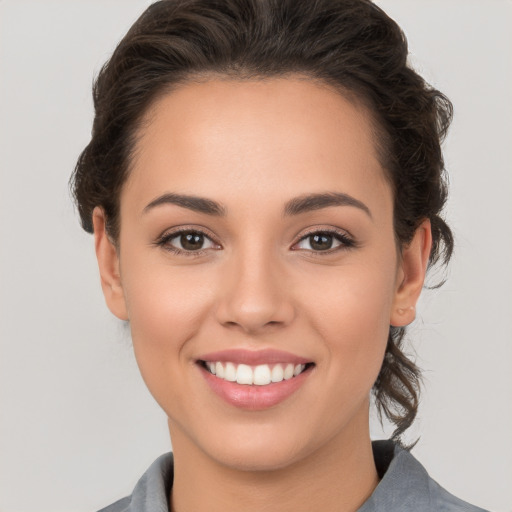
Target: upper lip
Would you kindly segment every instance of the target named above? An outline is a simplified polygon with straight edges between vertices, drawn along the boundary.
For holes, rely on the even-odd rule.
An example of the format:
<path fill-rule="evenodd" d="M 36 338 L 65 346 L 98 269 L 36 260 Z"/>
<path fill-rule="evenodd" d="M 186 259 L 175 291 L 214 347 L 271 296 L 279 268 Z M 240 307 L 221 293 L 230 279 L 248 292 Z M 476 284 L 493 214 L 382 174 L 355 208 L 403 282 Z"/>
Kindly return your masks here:
<path fill-rule="evenodd" d="M 244 364 L 254 366 L 261 364 L 294 363 L 292 364 L 306 364 L 312 361 L 288 352 L 271 349 L 256 350 L 240 349 L 228 349 L 225 350 L 213 352 L 202 355 L 198 358 L 199 361 L 218 362 L 230 362 L 238 364 Z"/>

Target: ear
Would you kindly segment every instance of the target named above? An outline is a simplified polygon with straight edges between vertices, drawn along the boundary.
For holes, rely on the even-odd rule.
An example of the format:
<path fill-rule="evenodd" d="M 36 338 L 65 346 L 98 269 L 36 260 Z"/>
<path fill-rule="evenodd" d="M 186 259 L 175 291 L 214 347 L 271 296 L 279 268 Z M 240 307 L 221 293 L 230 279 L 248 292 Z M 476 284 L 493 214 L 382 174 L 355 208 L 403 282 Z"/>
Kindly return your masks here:
<path fill-rule="evenodd" d="M 102 208 L 96 207 L 93 212 L 93 221 L 95 245 L 95 250 L 98 263 L 103 293 L 108 307 L 115 316 L 122 320 L 128 320 L 127 310 L 123 292 L 119 267 L 119 258 L 117 248 L 107 235 L 106 228 L 106 219 L 105 214 Z"/>
<path fill-rule="evenodd" d="M 430 219 L 425 219 L 417 229 L 410 243 L 402 249 L 400 266 L 397 275 L 397 285 L 390 320 L 392 326 L 400 327 L 408 325 L 414 321 L 416 314 L 416 304 L 422 290 L 429 259 L 432 243 L 432 237 Z"/>

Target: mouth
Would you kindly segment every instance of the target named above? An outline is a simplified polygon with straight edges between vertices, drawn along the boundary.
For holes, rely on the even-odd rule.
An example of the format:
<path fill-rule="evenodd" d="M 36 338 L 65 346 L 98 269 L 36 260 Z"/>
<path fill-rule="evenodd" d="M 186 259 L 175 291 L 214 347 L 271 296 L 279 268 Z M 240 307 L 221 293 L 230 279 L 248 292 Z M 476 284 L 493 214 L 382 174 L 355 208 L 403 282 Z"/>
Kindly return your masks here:
<path fill-rule="evenodd" d="M 209 387 L 213 392 L 230 405 L 240 409 L 255 411 L 261 411 L 275 406 L 285 401 L 304 386 L 316 365 L 314 362 L 287 352 L 272 350 L 264 350 L 256 351 L 232 349 L 203 355 L 195 362 Z"/>
<path fill-rule="evenodd" d="M 302 374 L 315 365 L 311 362 L 294 364 L 293 362 L 281 363 L 271 363 L 252 365 L 227 361 L 213 361 L 199 360 L 198 364 L 215 377 L 222 380 L 243 385 L 266 386 L 290 380 Z"/>

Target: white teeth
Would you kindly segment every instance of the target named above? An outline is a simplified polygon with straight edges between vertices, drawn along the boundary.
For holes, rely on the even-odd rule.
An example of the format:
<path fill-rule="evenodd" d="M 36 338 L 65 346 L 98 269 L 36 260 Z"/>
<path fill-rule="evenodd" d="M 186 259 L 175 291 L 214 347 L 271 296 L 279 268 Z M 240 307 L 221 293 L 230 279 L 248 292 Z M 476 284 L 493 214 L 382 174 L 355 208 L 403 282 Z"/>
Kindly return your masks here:
<path fill-rule="evenodd" d="M 293 364 L 289 364 L 285 367 L 284 372 L 284 379 L 287 380 L 291 379 L 293 376 L 294 370 L 294 366 Z"/>
<path fill-rule="evenodd" d="M 224 378 L 224 368 L 222 364 L 223 363 L 217 362 L 215 368 L 216 366 L 216 375 L 221 378 Z"/>
<path fill-rule="evenodd" d="M 274 382 L 281 382 L 284 378 L 284 371 L 282 365 L 278 364 L 277 366 L 276 364 L 272 370 L 271 377 L 271 381 Z"/>
<path fill-rule="evenodd" d="M 254 367 L 244 364 L 237 364 L 230 362 L 216 362 L 208 361 L 204 364 L 211 374 L 230 382 L 237 382 L 238 384 L 263 386 L 272 383 L 277 383 L 284 380 L 288 380 L 301 374 L 306 368 L 306 364 L 299 364 L 295 365 L 291 363 L 285 364 L 276 364 L 272 366 L 265 364 L 258 365 Z"/>
<path fill-rule="evenodd" d="M 254 370 L 254 385 L 266 385 L 272 383 L 271 376 L 271 371 L 269 366 L 265 364 L 266 365 L 258 365 Z"/>
<path fill-rule="evenodd" d="M 253 372 L 250 366 L 243 364 L 239 364 L 236 373 L 236 382 L 239 384 L 249 384 L 249 385 L 253 384 Z"/>
<path fill-rule="evenodd" d="M 237 380 L 237 370 L 234 364 L 229 362 L 225 364 L 224 378 L 225 380 L 233 382 Z"/>
<path fill-rule="evenodd" d="M 303 365 L 299 364 L 295 366 L 293 374 L 295 376 L 297 376 L 304 370 L 305 366 L 306 365 Z"/>

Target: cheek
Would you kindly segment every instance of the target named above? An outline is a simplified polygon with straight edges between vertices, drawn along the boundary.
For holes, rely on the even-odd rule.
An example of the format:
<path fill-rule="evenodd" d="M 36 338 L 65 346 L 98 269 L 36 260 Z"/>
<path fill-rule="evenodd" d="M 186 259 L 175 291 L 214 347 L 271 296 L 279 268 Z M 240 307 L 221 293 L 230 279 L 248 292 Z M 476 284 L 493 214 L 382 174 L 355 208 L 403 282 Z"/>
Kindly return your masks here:
<path fill-rule="evenodd" d="M 388 272 L 371 264 L 352 265 L 339 268 L 334 272 L 322 276 L 317 274 L 313 282 L 304 281 L 302 306 L 309 318 L 308 322 L 320 336 L 329 354 L 324 360 L 332 380 L 344 383 L 348 386 L 367 388 L 371 387 L 380 370 L 389 332 L 389 320 L 393 301 L 395 266 L 392 260 L 386 266 Z"/>
<path fill-rule="evenodd" d="M 135 355 L 143 377 L 150 388 L 154 387 L 147 380 L 158 382 L 161 375 L 169 375 L 176 366 L 189 361 L 194 338 L 207 315 L 211 305 L 213 288 L 208 280 L 209 272 L 197 266 L 176 268 L 163 264 L 145 264 L 135 256 L 130 255 L 122 269 L 123 285 Z"/>

